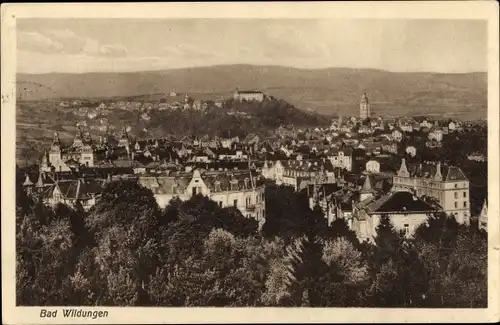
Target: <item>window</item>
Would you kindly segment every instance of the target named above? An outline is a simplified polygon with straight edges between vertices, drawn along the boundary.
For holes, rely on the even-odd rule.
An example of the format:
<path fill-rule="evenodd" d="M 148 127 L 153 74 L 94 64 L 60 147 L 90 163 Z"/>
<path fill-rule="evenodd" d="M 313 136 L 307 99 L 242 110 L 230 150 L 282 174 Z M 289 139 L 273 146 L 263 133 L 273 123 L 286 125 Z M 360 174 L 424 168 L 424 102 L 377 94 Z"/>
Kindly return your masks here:
<path fill-rule="evenodd" d="M 222 201 L 217 202 L 219 203 L 219 207 L 221 207 L 222 209 L 223 203 Z"/>
<path fill-rule="evenodd" d="M 232 180 L 231 183 L 231 190 L 237 190 L 238 188 L 238 181 L 236 180 Z"/>
<path fill-rule="evenodd" d="M 467 202 L 465 202 L 467 201 L 463 202 L 463 207 L 466 208 L 467 208 Z"/>
<path fill-rule="evenodd" d="M 235 199 L 233 201 L 233 206 L 236 207 L 237 207 L 238 203 L 238 201 L 239 200 Z"/>
<path fill-rule="evenodd" d="M 463 197 L 466 198 L 467 196 L 467 192 L 464 191 L 463 193 Z"/>
<path fill-rule="evenodd" d="M 458 194 L 456 191 L 454 194 L 454 198 L 457 199 L 458 198 Z"/>
<path fill-rule="evenodd" d="M 192 187 L 192 194 L 194 197 L 197 193 L 197 187 Z"/>
<path fill-rule="evenodd" d="M 406 237 L 407 236 L 411 235 L 410 234 L 409 224 L 404 224 L 404 229 Z"/>
<path fill-rule="evenodd" d="M 458 203 L 456 201 L 454 204 L 455 208 L 458 208 Z"/>
<path fill-rule="evenodd" d="M 220 181 L 216 181 L 215 184 L 215 190 L 216 192 L 221 191 L 221 185 Z"/>
<path fill-rule="evenodd" d="M 458 186 L 458 184 L 455 184 L 454 187 L 457 188 Z"/>

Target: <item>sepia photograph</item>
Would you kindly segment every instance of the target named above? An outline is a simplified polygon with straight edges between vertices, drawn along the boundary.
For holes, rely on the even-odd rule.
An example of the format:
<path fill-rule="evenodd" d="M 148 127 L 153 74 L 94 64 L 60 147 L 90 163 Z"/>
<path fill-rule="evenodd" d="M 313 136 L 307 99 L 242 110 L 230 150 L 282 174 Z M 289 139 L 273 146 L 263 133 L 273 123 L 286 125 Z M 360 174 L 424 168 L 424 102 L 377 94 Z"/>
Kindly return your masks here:
<path fill-rule="evenodd" d="M 434 321 L 462 321 L 470 317 L 484 321 L 499 321 L 498 274 L 498 7 L 491 3 L 401 3 L 397 5 L 358 3 L 264 3 L 95 4 L 86 12 L 81 5 L 2 6 L 2 283 L 9 286 L 3 295 L 7 324 L 150 322 L 299 322 L 317 320 L 331 322 L 360 320 L 381 322 Z M 219 307 L 199 310 L 195 317 L 189 307 Z M 414 319 L 395 310 L 413 312 Z M 338 316 L 350 310 L 351 318 Z M 258 16 L 268 6 L 270 12 Z"/>

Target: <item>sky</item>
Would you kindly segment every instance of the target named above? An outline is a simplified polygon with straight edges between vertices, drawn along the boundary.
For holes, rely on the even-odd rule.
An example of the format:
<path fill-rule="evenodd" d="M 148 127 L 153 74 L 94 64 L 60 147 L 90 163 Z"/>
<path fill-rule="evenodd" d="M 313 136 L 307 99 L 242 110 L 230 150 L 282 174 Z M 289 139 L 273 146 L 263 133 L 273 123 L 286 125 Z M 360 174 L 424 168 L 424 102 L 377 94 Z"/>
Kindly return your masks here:
<path fill-rule="evenodd" d="M 17 19 L 17 68 L 19 73 L 43 73 L 58 72 L 71 73 L 144 71 L 227 64 L 279 65 L 300 68 L 318 68 L 339 67 L 379 69 L 398 72 L 445 72 L 449 73 L 487 71 L 487 22 L 478 20 L 434 20 L 412 19 L 399 20 L 383 19 L 198 19 L 53 19 Z"/>

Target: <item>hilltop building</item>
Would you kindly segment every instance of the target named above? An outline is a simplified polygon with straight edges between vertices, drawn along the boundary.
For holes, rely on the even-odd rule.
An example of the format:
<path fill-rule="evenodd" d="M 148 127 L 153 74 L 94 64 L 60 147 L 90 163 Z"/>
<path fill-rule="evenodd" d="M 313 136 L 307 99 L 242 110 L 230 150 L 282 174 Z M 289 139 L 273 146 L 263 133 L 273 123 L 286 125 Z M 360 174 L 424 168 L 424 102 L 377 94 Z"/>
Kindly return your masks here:
<path fill-rule="evenodd" d="M 236 89 L 233 96 L 235 100 L 242 101 L 256 101 L 261 102 L 264 100 L 264 96 L 263 92 L 259 91 L 255 91 L 251 90 L 247 91 L 240 91 L 237 87 Z"/>

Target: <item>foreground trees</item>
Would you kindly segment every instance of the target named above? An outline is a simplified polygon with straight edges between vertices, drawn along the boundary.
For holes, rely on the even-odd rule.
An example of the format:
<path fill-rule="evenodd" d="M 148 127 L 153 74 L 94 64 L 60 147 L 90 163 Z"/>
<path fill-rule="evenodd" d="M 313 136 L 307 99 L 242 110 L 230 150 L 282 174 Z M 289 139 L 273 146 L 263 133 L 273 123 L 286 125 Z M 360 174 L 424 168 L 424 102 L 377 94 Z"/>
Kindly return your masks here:
<path fill-rule="evenodd" d="M 62 205 L 51 210 L 20 195 L 16 218 L 16 275 L 17 304 L 24 305 L 194 306 L 306 306 L 485 307 L 487 299 L 487 240 L 485 235 L 472 228 L 457 225 L 454 219 L 441 215 L 429 218 L 428 222 L 417 229 L 414 238 L 406 238 L 395 231 L 387 218 L 381 220 L 375 245 L 360 244 L 342 219 L 328 225 L 319 209 L 310 210 L 298 194 L 283 188 L 275 188 L 268 193 L 268 218 L 262 233 L 257 232 L 257 222 L 244 217 L 235 209 L 220 209 L 216 203 L 198 195 L 186 202 L 175 200 L 164 210 L 159 209 L 152 193 L 133 182 L 109 183 L 99 203 L 88 213 L 78 206 L 71 208 Z"/>

